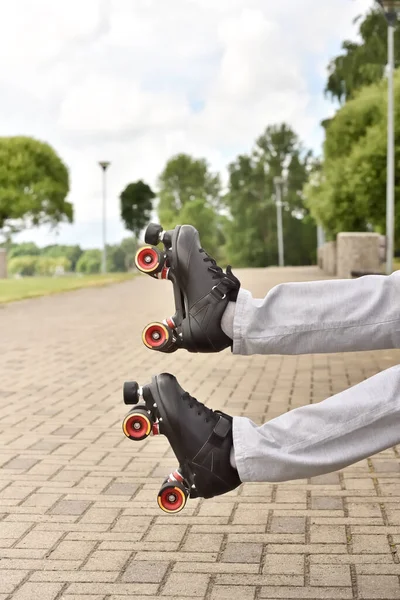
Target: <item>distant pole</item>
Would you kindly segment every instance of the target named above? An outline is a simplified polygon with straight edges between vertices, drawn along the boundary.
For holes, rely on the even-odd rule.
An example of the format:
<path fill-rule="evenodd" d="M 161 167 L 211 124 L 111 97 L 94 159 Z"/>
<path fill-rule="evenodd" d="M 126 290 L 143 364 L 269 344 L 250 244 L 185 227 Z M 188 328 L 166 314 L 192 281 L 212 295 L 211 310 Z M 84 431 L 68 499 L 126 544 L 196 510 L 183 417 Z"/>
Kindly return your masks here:
<path fill-rule="evenodd" d="M 388 85 L 388 106 L 387 129 L 387 183 L 386 206 L 386 271 L 387 275 L 391 274 L 393 270 L 394 240 L 395 188 L 395 136 L 394 113 L 394 71 L 395 67 L 394 50 L 394 34 L 400 9 L 400 0 L 377 0 L 378 4 L 382 7 L 388 24 L 388 65 L 387 69 Z"/>
<path fill-rule="evenodd" d="M 282 189 L 283 179 L 280 177 L 274 177 L 274 181 L 276 192 L 277 223 L 278 250 L 279 258 L 279 266 L 282 267 L 284 266 L 284 248 L 283 235 L 282 212 Z"/>
<path fill-rule="evenodd" d="M 106 161 L 100 161 L 99 164 L 102 169 L 102 178 L 103 182 L 102 189 L 103 187 L 102 210 L 102 242 L 103 246 L 102 253 L 102 257 L 101 272 L 105 275 L 107 268 L 107 261 L 106 238 L 106 173 L 107 169 L 110 165 L 110 162 Z"/>
<path fill-rule="evenodd" d="M 391 274 L 393 270 L 394 240 L 394 210 L 395 184 L 394 180 L 395 174 L 395 166 L 394 111 L 394 32 L 395 28 L 394 23 L 389 22 L 388 27 L 388 116 L 387 167 L 387 196 L 386 219 L 387 253 L 386 270 L 387 276 Z"/>
<path fill-rule="evenodd" d="M 318 248 L 324 245 L 325 243 L 325 232 L 322 226 L 321 225 L 317 225 L 317 244 Z"/>

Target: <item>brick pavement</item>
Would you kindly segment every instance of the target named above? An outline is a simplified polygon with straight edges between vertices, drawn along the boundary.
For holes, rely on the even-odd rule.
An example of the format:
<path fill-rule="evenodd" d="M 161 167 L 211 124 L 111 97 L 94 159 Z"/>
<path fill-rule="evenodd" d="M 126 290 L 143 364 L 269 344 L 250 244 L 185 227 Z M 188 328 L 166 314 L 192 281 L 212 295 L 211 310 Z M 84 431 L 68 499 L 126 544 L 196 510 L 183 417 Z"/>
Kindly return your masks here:
<path fill-rule="evenodd" d="M 227 351 L 216 356 L 187 354 L 160 355 L 145 349 L 140 340 L 141 328 L 151 320 L 163 318 L 173 311 L 171 285 L 142 276 L 124 284 L 17 303 L 0 308 L 0 600 L 122 600 L 130 597 L 151 599 L 156 597 L 226 599 L 400 599 L 398 545 L 400 541 L 400 462 L 396 448 L 334 474 L 285 484 L 248 484 L 223 497 L 207 501 L 191 500 L 182 514 L 166 516 L 157 507 L 156 494 L 163 479 L 177 464 L 164 438 L 155 438 L 136 444 L 124 438 L 120 425 L 125 412 L 121 394 L 123 380 L 133 378 L 147 384 L 152 374 L 170 370 L 190 392 L 213 407 L 253 418 L 258 423 L 305 403 L 316 402 L 400 361 L 398 351 L 303 357 L 234 357 Z M 317 269 L 290 269 L 246 270 L 238 273 L 245 287 L 260 295 L 279 281 L 320 278 Z"/>

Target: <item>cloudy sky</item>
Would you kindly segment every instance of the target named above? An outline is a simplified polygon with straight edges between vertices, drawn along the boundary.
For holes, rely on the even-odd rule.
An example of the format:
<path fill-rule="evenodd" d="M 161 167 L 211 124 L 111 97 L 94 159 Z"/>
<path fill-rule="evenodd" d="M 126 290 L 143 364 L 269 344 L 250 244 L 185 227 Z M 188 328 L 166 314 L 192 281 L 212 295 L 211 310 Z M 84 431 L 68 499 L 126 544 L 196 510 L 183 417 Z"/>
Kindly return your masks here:
<path fill-rule="evenodd" d="M 0 135 L 30 135 L 50 143 L 69 166 L 71 179 L 70 199 L 75 207 L 75 225 L 60 227 L 58 236 L 44 229 L 22 233 L 18 240 L 33 240 L 42 245 L 50 243 L 79 243 L 84 247 L 101 246 L 101 173 L 97 160 L 108 160 L 112 163 L 108 173 L 108 240 L 113 244 L 125 235 L 120 222 L 118 196 L 125 185 L 142 177 L 153 186 L 167 159 L 178 152 L 189 152 L 208 159 L 214 169 L 220 171 L 240 152 L 247 151 L 266 125 L 286 121 L 292 125 L 307 145 L 319 152 L 323 138 L 319 122 L 333 111 L 333 106 L 323 95 L 327 63 L 339 50 L 342 40 L 357 35 L 352 19 L 369 8 L 374 0 L 69 0 L 65 2 L 50 0 L 14 0 L 3 4 L 0 26 Z"/>

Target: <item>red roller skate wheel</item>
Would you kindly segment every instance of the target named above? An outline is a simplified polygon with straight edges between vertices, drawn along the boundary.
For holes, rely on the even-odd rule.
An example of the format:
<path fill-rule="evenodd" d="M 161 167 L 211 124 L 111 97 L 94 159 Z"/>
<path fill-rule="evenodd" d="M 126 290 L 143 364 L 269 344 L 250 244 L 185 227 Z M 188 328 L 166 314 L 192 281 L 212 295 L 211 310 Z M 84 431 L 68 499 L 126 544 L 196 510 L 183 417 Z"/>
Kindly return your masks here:
<path fill-rule="evenodd" d="M 182 485 L 181 487 L 178 483 L 174 485 L 169 483 L 163 485 L 159 493 L 157 498 L 159 506 L 164 512 L 171 513 L 176 513 L 181 511 L 184 507 L 186 503 L 187 499 L 187 494 Z"/>
<path fill-rule="evenodd" d="M 139 270 L 145 273 L 153 273 L 157 271 L 160 265 L 160 256 L 158 251 L 156 248 L 148 247 L 144 247 L 139 250 L 136 255 L 135 260 L 136 265 Z"/>
<path fill-rule="evenodd" d="M 128 414 L 125 419 L 123 423 L 123 430 L 125 435 L 131 440 L 140 441 L 148 437 L 148 436 L 152 430 L 152 423 L 150 419 L 145 410 L 136 409 Z"/>
<path fill-rule="evenodd" d="M 148 348 L 153 349 L 159 349 L 164 346 L 170 339 L 170 333 L 166 326 L 161 323 L 150 323 L 144 330 L 142 334 L 142 338 L 143 342 Z"/>

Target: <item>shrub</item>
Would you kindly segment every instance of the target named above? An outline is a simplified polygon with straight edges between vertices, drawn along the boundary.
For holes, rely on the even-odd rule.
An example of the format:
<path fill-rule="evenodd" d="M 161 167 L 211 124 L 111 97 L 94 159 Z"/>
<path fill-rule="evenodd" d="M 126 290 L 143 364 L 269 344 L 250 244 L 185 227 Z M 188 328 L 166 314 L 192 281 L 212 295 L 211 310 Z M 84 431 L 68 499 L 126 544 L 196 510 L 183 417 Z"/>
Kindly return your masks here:
<path fill-rule="evenodd" d="M 22 256 L 18 257 L 12 258 L 8 260 L 8 272 L 12 275 L 32 276 L 35 274 L 35 270 L 38 257 L 34 256 Z"/>
<path fill-rule="evenodd" d="M 91 274 L 99 273 L 101 265 L 101 251 L 96 249 L 92 249 L 84 252 L 79 259 L 76 265 L 76 271 L 80 273 Z"/>

